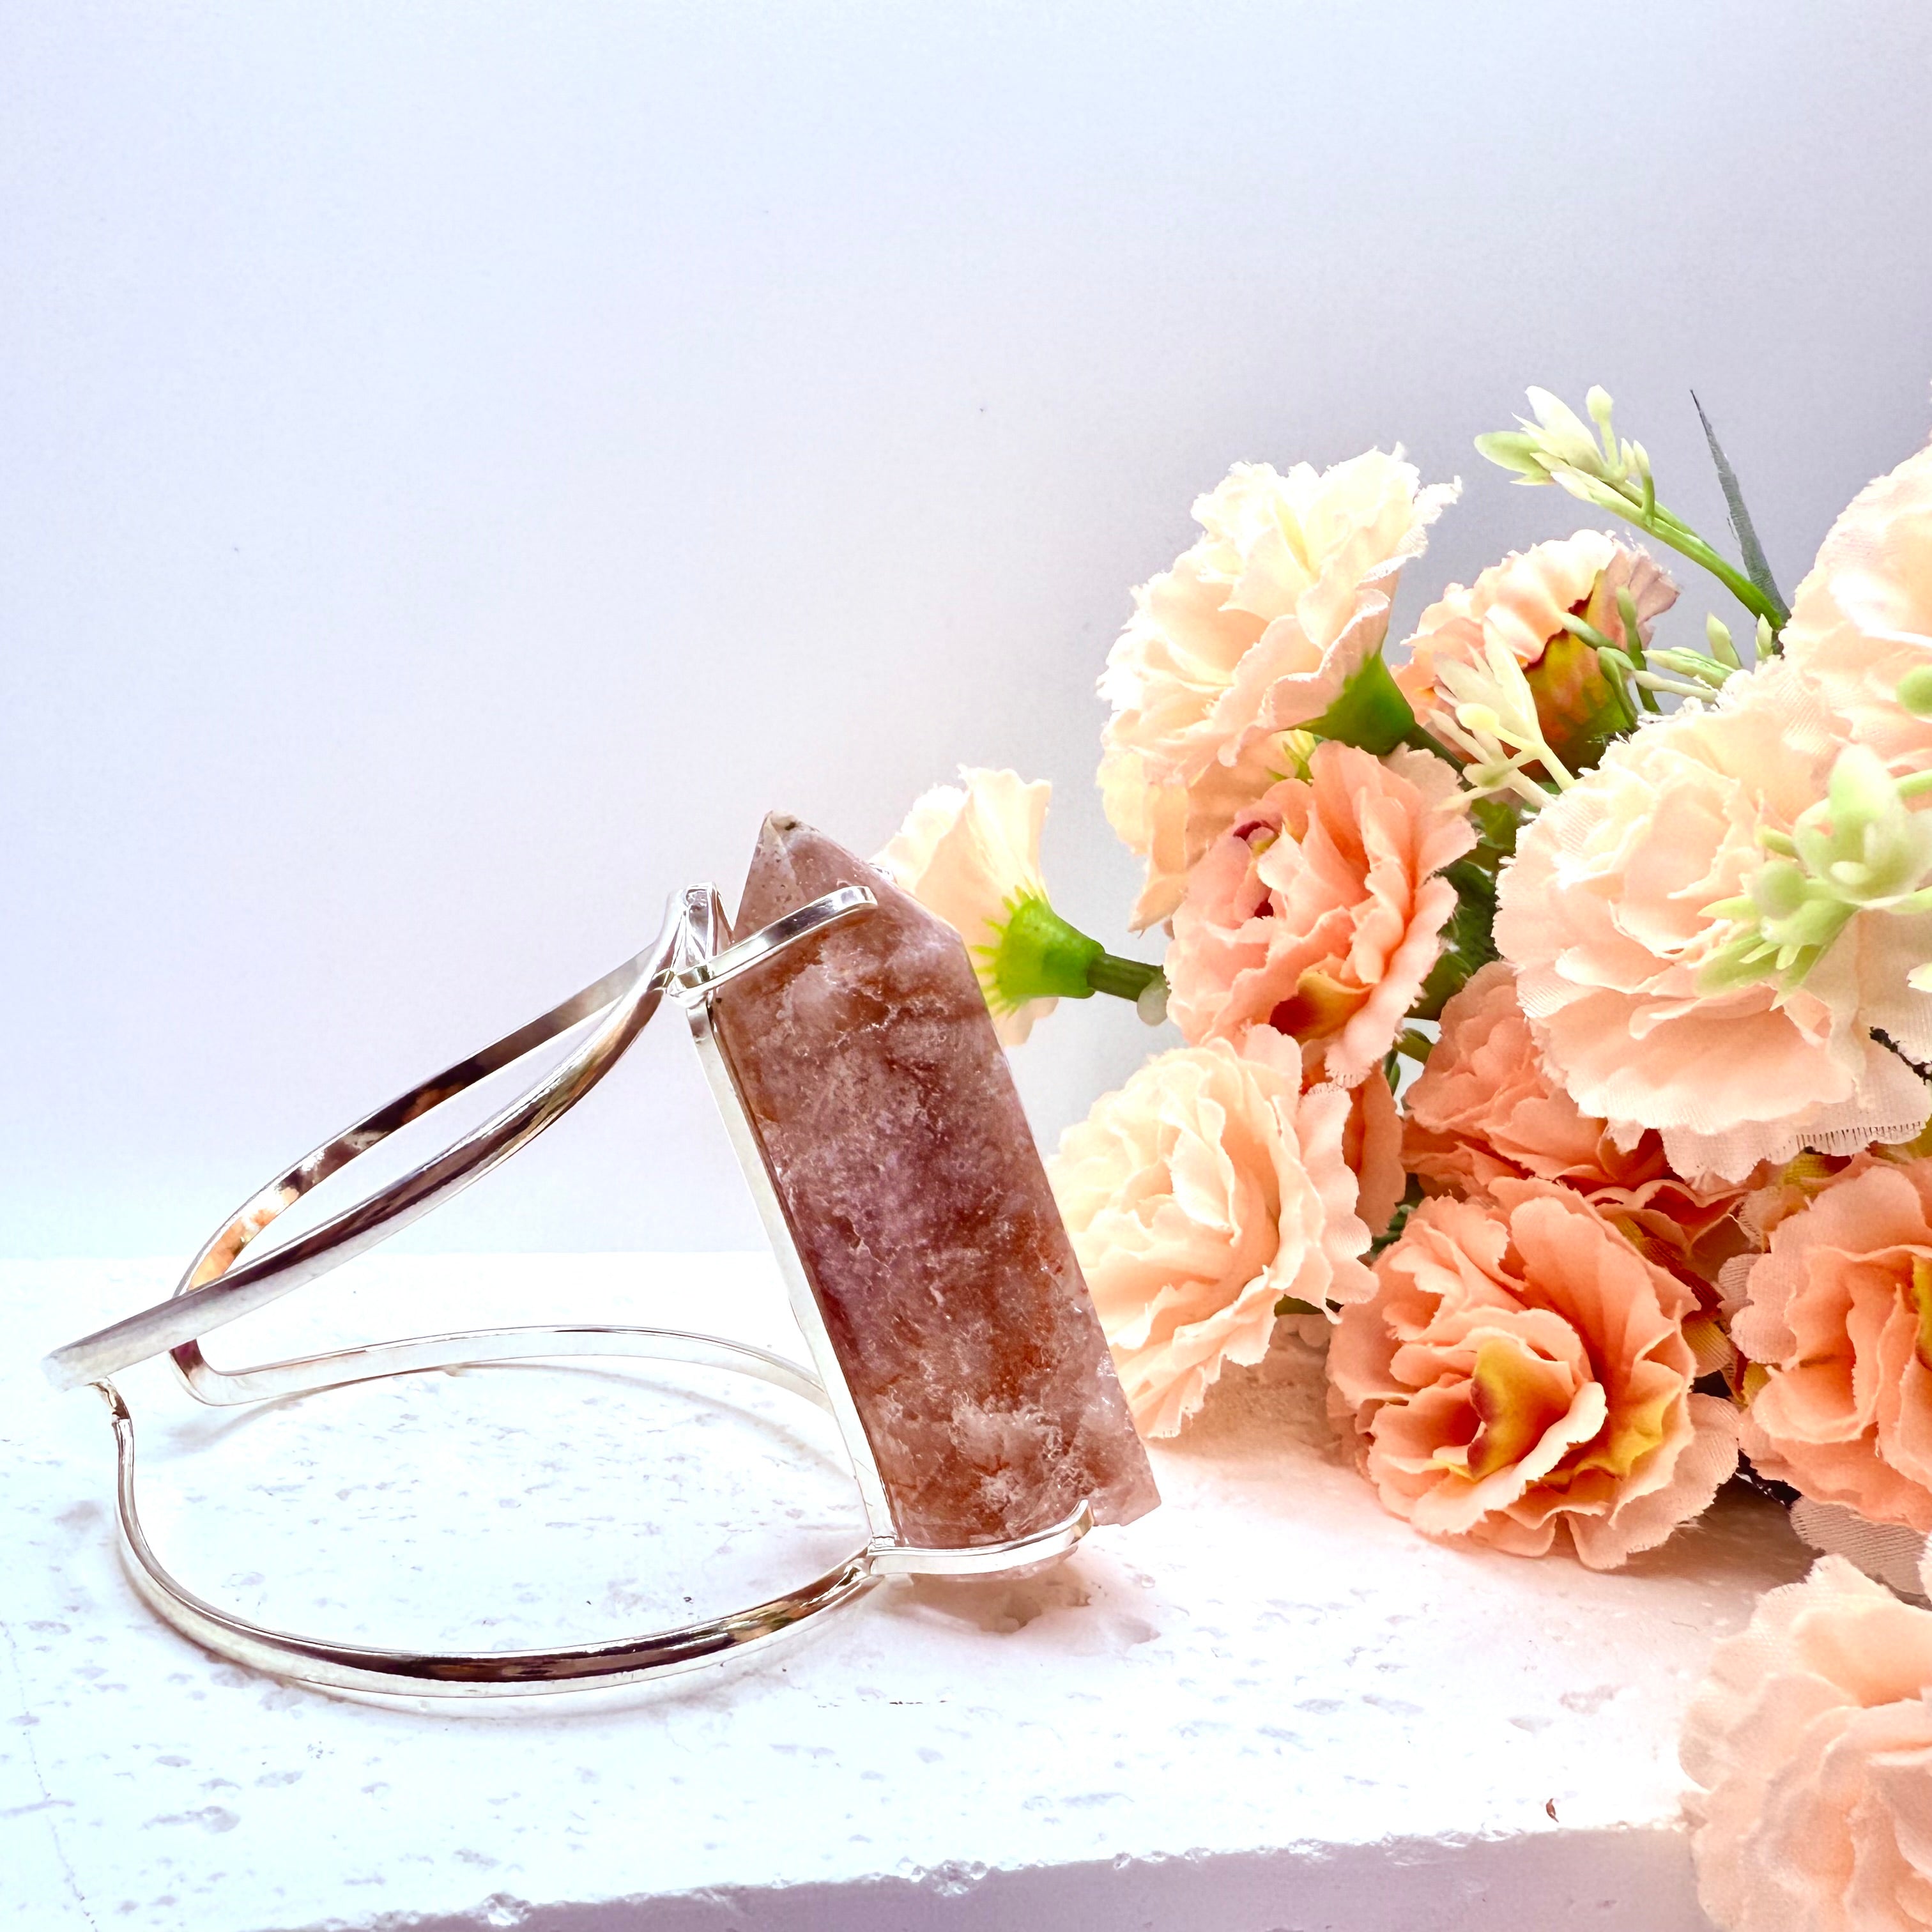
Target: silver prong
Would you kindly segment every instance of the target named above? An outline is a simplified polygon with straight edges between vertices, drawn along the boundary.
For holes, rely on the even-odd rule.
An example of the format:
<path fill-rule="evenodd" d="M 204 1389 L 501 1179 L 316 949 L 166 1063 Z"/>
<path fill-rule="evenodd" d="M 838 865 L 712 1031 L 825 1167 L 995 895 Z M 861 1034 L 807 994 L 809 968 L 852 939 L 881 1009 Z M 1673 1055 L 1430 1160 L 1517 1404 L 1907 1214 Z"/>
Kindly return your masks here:
<path fill-rule="evenodd" d="M 877 908 L 876 896 L 863 886 L 844 886 L 813 900 L 728 948 L 675 973 L 671 982 L 676 996 L 686 1004 L 706 996 L 722 985 L 759 966 L 796 944 Z"/>

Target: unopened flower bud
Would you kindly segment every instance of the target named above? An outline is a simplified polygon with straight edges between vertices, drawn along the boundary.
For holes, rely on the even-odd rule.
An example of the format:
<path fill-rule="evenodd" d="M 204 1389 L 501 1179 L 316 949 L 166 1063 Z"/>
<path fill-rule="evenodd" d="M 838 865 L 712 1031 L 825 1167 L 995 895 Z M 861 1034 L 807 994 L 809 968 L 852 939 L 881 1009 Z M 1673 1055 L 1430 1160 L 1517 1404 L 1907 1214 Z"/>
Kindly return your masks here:
<path fill-rule="evenodd" d="M 1915 717 L 1932 719 L 1932 665 L 1920 665 L 1907 670 L 1900 679 L 1897 688 L 1898 702 Z"/>
<path fill-rule="evenodd" d="M 1717 661 L 1732 668 L 1741 668 L 1742 663 L 1729 629 L 1714 614 L 1709 614 L 1706 620 L 1706 633 L 1712 656 Z"/>
<path fill-rule="evenodd" d="M 1750 881 L 1750 898 L 1766 920 L 1782 920 L 1796 913 L 1805 897 L 1805 876 L 1802 867 L 1788 860 L 1773 860 L 1766 862 Z"/>
<path fill-rule="evenodd" d="M 1531 387 L 1526 394 L 1542 433 L 1539 440 L 1550 456 L 1559 463 L 1573 466 L 1588 472 L 1599 469 L 1602 459 L 1598 445 L 1580 418 L 1556 395 L 1540 388 Z"/>
<path fill-rule="evenodd" d="M 1546 483 L 1550 480 L 1550 470 L 1544 461 L 1537 437 L 1520 430 L 1487 433 L 1474 439 L 1475 446 L 1480 454 L 1498 466 L 1516 472 L 1521 482 L 1534 484 Z"/>

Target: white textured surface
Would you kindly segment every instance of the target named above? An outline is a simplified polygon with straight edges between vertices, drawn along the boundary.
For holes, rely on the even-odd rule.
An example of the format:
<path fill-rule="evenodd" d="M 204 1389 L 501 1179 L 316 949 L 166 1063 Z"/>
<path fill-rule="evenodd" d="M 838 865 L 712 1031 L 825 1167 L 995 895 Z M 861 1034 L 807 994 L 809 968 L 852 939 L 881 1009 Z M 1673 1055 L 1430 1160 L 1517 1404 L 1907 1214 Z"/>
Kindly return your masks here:
<path fill-rule="evenodd" d="M 1678 1714 L 1714 1638 L 1742 1623 L 1757 1591 L 1798 1573 L 1804 1556 L 1773 1510 L 1742 1501 L 1619 1576 L 1433 1548 L 1387 1517 L 1330 1447 L 1304 1358 L 1289 1354 L 1228 1388 L 1185 1444 L 1156 1456 L 1167 1507 L 1128 1529 L 1101 1532 L 1059 1573 L 1006 1586 L 886 1586 L 788 1646 L 645 1693 L 428 1712 L 324 1699 L 217 1663 L 154 1622 L 118 1573 L 110 1535 L 111 1442 L 97 1401 L 45 1393 L 34 1364 L 40 1350 L 166 1289 L 160 1265 L 45 1263 L 0 1268 L 8 1334 L 0 1487 L 0 1606 L 9 1664 L 0 1747 L 0 1928 L 262 1932 L 322 1926 L 619 1932 L 619 1928 L 1210 1928 L 1216 1932 L 1696 1927 L 1673 1752 Z M 161 1552 L 208 1594 L 330 1634 L 460 1636 L 494 1646 L 654 1627 L 684 1607 L 797 1579 L 857 1534 L 810 1411 L 713 1379 L 708 1400 L 603 1366 L 428 1376 L 236 1416 L 202 1411 L 152 1367 L 128 1377 Z M 782 1306 L 764 1260 L 721 1256 L 377 1259 L 214 1344 L 218 1360 L 262 1359 L 290 1345 L 512 1318 L 628 1316 L 784 1339 Z"/>

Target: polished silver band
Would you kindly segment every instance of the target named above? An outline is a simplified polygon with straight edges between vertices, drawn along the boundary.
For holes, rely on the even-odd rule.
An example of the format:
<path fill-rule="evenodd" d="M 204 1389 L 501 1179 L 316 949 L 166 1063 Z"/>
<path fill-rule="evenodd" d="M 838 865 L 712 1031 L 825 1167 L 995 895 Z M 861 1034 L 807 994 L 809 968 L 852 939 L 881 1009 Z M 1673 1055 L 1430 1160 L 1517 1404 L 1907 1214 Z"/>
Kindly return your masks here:
<path fill-rule="evenodd" d="M 680 896 L 653 946 L 551 1010 L 356 1122 L 250 1196 L 196 1255 L 170 1299 L 52 1352 L 45 1365 L 57 1388 L 95 1384 L 107 1401 L 117 1446 L 118 1512 L 124 1557 L 136 1588 L 158 1614 L 199 1644 L 256 1670 L 333 1689 L 417 1696 L 511 1695 L 628 1684 L 708 1662 L 772 1638 L 895 1574 L 980 1576 L 1040 1564 L 1071 1550 L 1093 1524 L 1088 1504 L 1048 1529 L 1010 1542 L 937 1550 L 899 1541 L 872 1451 L 710 1016 L 712 994 L 728 981 L 873 908 L 874 895 L 857 886 L 830 893 L 732 945 L 718 944 L 727 930 L 716 890 L 702 886 Z M 197 1400 L 221 1406 L 313 1393 L 358 1382 L 454 1366 L 594 1354 L 678 1362 L 746 1373 L 827 1409 L 838 1424 L 868 1517 L 868 1540 L 844 1562 L 797 1588 L 744 1610 L 641 1636 L 542 1651 L 422 1653 L 335 1643 L 254 1624 L 208 1604 L 169 1574 L 149 1546 L 136 1509 L 134 1423 L 111 1374 L 166 1351 Z M 497 1328 L 409 1338 L 235 1370 L 219 1369 L 202 1354 L 201 1337 L 316 1278 L 416 1220 L 510 1156 L 592 1088 L 640 1034 L 668 992 L 683 1010 L 766 1228 L 814 1367 L 742 1342 L 668 1330 L 595 1325 Z M 309 1232 L 245 1262 L 242 1252 L 290 1205 L 409 1124 L 562 1035 L 596 1022 L 543 1080 L 432 1157 Z"/>

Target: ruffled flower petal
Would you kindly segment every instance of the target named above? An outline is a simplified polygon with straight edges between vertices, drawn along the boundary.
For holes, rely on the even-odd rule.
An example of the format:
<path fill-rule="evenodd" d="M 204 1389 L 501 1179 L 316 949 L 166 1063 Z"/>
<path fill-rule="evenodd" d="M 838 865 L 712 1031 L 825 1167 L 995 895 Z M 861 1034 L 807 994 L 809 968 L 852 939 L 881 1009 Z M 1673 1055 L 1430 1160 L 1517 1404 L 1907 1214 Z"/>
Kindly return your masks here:
<path fill-rule="evenodd" d="M 1908 1054 L 1932 1057 L 1932 997 L 1908 986 L 1900 949 L 1919 922 L 1879 912 L 1854 919 L 1804 985 L 1786 990 L 1766 980 L 1712 991 L 1705 971 L 1732 929 L 1714 908 L 1744 896 L 1767 857 L 1760 832 L 1784 833 L 1825 794 L 1833 746 L 1815 694 L 1790 672 L 1777 668 L 1733 677 L 1714 706 L 1688 706 L 1610 747 L 1600 766 L 1548 804 L 1526 829 L 1500 881 L 1495 941 L 1517 973 L 1517 993 L 1544 1057 L 1581 1112 L 1606 1120 L 1621 1145 L 1656 1130 L 1676 1172 L 1740 1180 L 1763 1160 L 1782 1161 L 1804 1147 L 1849 1154 L 1874 1140 L 1909 1141 L 1932 1114 L 1924 1082 L 1871 1034 L 1883 1012 L 1893 1040 Z"/>
<path fill-rule="evenodd" d="M 1712 1920 L 1730 1932 L 1924 1932 L 1932 1918 L 1932 1613 L 1906 1605 L 1836 1556 L 1822 1558 L 1803 1582 L 1770 1591 L 1760 1600 L 1747 1630 L 1717 1646 L 1708 1676 L 1687 1712 L 1679 1755 L 1698 1788 L 1688 1801 L 1701 1903 Z"/>
<path fill-rule="evenodd" d="M 962 767 L 962 785 L 933 787 L 916 800 L 899 830 L 872 862 L 961 934 L 970 950 L 992 945 L 1015 901 L 1029 896 L 1045 897 L 1040 866 L 1040 840 L 1052 788 L 1048 782 L 1024 782 L 1013 771 Z M 1023 1043 L 1036 1020 L 1052 1010 L 1055 1000 L 1036 998 L 1012 1011 L 994 1010 L 994 1028 L 1006 1046 Z"/>
<path fill-rule="evenodd" d="M 1114 712 L 1104 732 L 1100 784 L 1110 823 L 1149 867 L 1135 922 L 1151 924 L 1172 912 L 1187 872 L 1240 811 L 1280 776 L 1279 735 L 1320 717 L 1384 642 L 1396 575 L 1426 545 L 1427 530 L 1459 486 L 1426 486 L 1400 454 L 1371 451 L 1321 473 L 1303 464 L 1281 475 L 1268 465 L 1239 465 L 1193 508 L 1204 533 L 1173 566 L 1136 592 L 1136 613 L 1112 651 L 1100 690 Z"/>
<path fill-rule="evenodd" d="M 1614 1568 L 1702 1511 L 1736 1465 L 1736 1417 L 1728 1402 L 1691 1394 L 1697 1364 L 1682 1330 L 1693 1292 L 1642 1254 L 1580 1195 L 1550 1181 L 1498 1180 L 1489 1198 L 1425 1200 L 1375 1264 L 1375 1296 L 1342 1311 L 1328 1355 L 1331 1411 L 1351 1433 L 1361 1466 L 1388 1508 L 1432 1535 L 1467 1537 L 1515 1554 L 1544 1554 L 1562 1533 L 1589 1568 Z"/>
<path fill-rule="evenodd" d="M 1258 1022 L 1294 1035 L 1320 1057 L 1327 1076 L 1348 1087 L 1364 1080 L 1388 1052 L 1441 952 L 1442 929 L 1457 904 L 1455 889 L 1437 874 L 1475 842 L 1450 767 L 1430 754 L 1399 750 L 1383 762 L 1351 746 L 1324 742 L 1312 752 L 1308 780 L 1286 779 L 1270 789 L 1199 862 L 1174 920 L 1174 942 L 1168 955 L 1171 1015 L 1190 1041 L 1234 1037 Z"/>
<path fill-rule="evenodd" d="M 1173 1050 L 1151 1059 L 1064 1135 L 1048 1170 L 1138 1425 L 1148 1436 L 1172 1436 L 1198 1408 L 1226 1362 L 1255 1364 L 1266 1353 L 1284 1295 L 1323 1311 L 1370 1293 L 1372 1282 L 1360 1259 L 1370 1235 L 1356 1211 L 1357 1180 L 1343 1154 L 1350 1098 L 1331 1084 L 1304 1090 L 1301 1056 L 1294 1041 L 1260 1028 L 1240 1055 L 1226 1041 Z"/>

